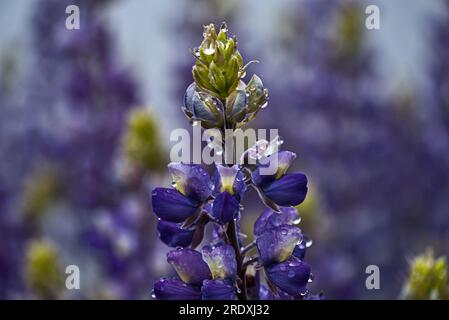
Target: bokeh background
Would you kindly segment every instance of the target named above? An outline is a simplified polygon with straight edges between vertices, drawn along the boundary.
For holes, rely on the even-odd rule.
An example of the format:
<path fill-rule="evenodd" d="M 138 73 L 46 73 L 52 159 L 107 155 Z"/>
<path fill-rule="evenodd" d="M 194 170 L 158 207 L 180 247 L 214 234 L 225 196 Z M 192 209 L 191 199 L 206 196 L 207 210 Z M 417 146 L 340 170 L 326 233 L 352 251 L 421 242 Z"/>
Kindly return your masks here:
<path fill-rule="evenodd" d="M 261 63 L 252 65 L 249 72 L 259 74 L 270 92 L 270 104 L 251 125 L 255 128 L 278 128 L 287 149 L 298 153 L 296 168 L 308 174 L 311 186 L 307 202 L 300 206 L 302 230 L 314 240 L 306 256 L 315 276 L 311 291 L 322 292 L 330 299 L 397 299 L 407 279 L 409 259 L 429 248 L 443 257 L 449 253 L 449 2 L 437 0 L 329 1 L 320 0 L 283 1 L 237 0 L 223 1 L 177 0 L 153 1 L 133 0 L 99 1 L 77 0 L 2 0 L 0 4 L 0 299 L 93 298 L 151 299 L 153 280 L 172 272 L 165 260 L 166 248 L 157 238 L 149 196 L 152 186 L 171 184 L 166 172 L 170 145 L 169 136 L 172 129 L 191 127 L 180 110 L 184 90 L 192 80 L 191 69 L 193 58 L 188 50 L 200 44 L 203 24 L 227 22 L 231 32 L 237 35 L 239 47 L 246 61 L 256 58 Z M 81 30 L 70 31 L 65 28 L 65 7 L 75 3 L 81 8 Z M 79 266 L 81 273 L 81 290 L 66 290 L 64 269 L 71 264 Z M 251 223 L 263 209 L 251 195 L 245 200 L 244 229 L 250 233 Z M 381 30 L 365 29 L 365 8 L 370 3 L 380 7 Z M 372 264 L 380 266 L 381 290 L 366 290 L 365 267 Z"/>

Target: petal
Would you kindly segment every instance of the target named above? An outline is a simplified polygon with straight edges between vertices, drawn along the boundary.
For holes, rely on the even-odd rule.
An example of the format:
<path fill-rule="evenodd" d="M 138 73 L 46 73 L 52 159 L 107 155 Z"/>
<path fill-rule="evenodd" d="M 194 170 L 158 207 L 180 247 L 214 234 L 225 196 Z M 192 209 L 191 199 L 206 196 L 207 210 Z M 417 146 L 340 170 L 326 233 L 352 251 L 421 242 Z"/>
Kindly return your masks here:
<path fill-rule="evenodd" d="M 216 219 L 221 223 L 225 223 L 229 222 L 238 217 L 239 211 L 239 203 L 235 197 L 231 195 L 226 191 L 219 194 L 215 199 L 213 203 L 212 212 L 212 216 Z"/>
<path fill-rule="evenodd" d="M 154 284 L 154 294 L 157 300 L 201 300 L 201 291 L 199 287 L 187 284 L 178 279 L 170 279 L 162 278 Z"/>
<path fill-rule="evenodd" d="M 234 122 L 238 122 L 242 121 L 247 112 L 247 103 L 248 101 L 245 90 L 236 90 L 235 93 L 228 98 L 226 103 L 227 109 L 227 114 Z"/>
<path fill-rule="evenodd" d="M 273 294 L 265 285 L 261 285 L 259 291 L 259 300 L 274 300 L 274 298 Z"/>
<path fill-rule="evenodd" d="M 278 263 L 287 260 L 291 255 L 296 245 L 301 241 L 302 237 L 301 231 L 298 227 L 290 225 L 282 225 L 282 226 L 264 231 L 256 240 L 257 246 L 262 263 L 266 266 L 274 263 Z"/>
<path fill-rule="evenodd" d="M 248 84 L 246 89 L 249 94 L 248 101 L 249 108 L 249 112 L 253 112 L 255 111 L 262 105 L 266 102 L 267 97 L 264 91 L 264 89 L 262 81 L 257 75 L 253 75 L 253 76 L 248 83 Z"/>
<path fill-rule="evenodd" d="M 177 246 L 186 247 L 191 244 L 193 236 L 195 232 L 195 228 L 182 229 L 180 224 L 166 221 L 159 219 L 157 223 L 157 228 L 159 235 L 159 239 L 167 245 L 171 247 L 179 247 Z"/>
<path fill-rule="evenodd" d="M 212 111 L 210 107 L 206 102 L 206 101 L 213 100 L 215 104 L 222 103 L 216 99 L 206 94 L 205 93 L 206 97 L 203 99 L 198 92 L 195 92 L 192 101 L 193 112 L 195 116 L 196 119 L 201 120 L 212 122 L 220 121 L 217 118 L 217 114 Z"/>
<path fill-rule="evenodd" d="M 209 175 L 205 169 L 200 165 L 177 163 L 172 163 L 168 164 L 169 171 L 171 175 L 177 190 L 184 195 L 188 197 L 196 200 L 202 202 L 204 201 L 211 195 L 213 186 Z"/>
<path fill-rule="evenodd" d="M 186 283 L 191 284 L 201 285 L 202 281 L 206 279 L 210 279 L 211 275 L 207 264 L 203 261 L 201 253 L 195 250 L 188 248 L 178 248 L 167 253 L 167 262 L 172 265 L 175 270 L 182 281 Z"/>
<path fill-rule="evenodd" d="M 235 300 L 237 299 L 235 287 L 228 282 L 221 279 L 217 279 L 213 280 L 204 280 L 203 285 L 201 291 L 203 300 Z"/>
<path fill-rule="evenodd" d="M 277 204 L 281 206 L 294 206 L 298 205 L 303 202 L 306 196 L 308 188 L 307 187 L 307 178 L 304 174 L 300 173 L 294 173 L 285 175 L 279 179 L 274 181 L 265 187 L 262 188 L 266 196 Z"/>
<path fill-rule="evenodd" d="M 233 195 L 235 194 L 239 196 L 243 194 L 246 189 L 246 185 L 244 179 L 244 173 L 240 170 L 238 165 L 236 165 L 229 167 L 217 164 L 215 173 L 213 177 L 215 188 L 214 188 L 217 193 L 226 191 Z"/>
<path fill-rule="evenodd" d="M 292 152 L 288 151 L 281 151 L 277 153 L 278 167 L 276 174 L 276 179 L 278 179 L 285 174 L 295 159 L 296 158 L 296 154 Z M 275 154 L 274 153 L 271 157 L 275 156 Z"/>
<path fill-rule="evenodd" d="M 187 197 L 183 195 L 175 189 L 167 188 L 155 188 L 152 192 L 152 205 L 154 213 L 160 218 L 167 221 L 176 222 L 181 222 L 183 221 L 195 213 L 200 204 L 199 202 Z"/>
<path fill-rule="evenodd" d="M 297 295 L 305 292 L 307 284 L 310 278 L 311 270 L 309 265 L 294 257 L 293 257 L 281 263 L 272 266 L 265 269 L 269 280 L 283 291 L 291 295 Z"/>
<path fill-rule="evenodd" d="M 193 113 L 193 99 L 196 89 L 196 87 L 195 82 L 192 82 L 187 89 L 184 96 L 184 107 L 189 111 L 192 113 Z"/>
<path fill-rule="evenodd" d="M 219 278 L 224 279 L 231 279 L 236 277 L 237 271 L 237 265 L 235 253 L 233 247 L 229 245 L 222 244 L 215 246 L 207 246 L 203 247 L 202 251 L 202 255 L 203 259 L 207 264 L 212 274 L 213 279 Z"/>
<path fill-rule="evenodd" d="M 303 299 L 306 300 L 325 300 L 324 294 L 323 293 L 320 293 L 316 294 L 307 294 L 305 298 Z"/>
<path fill-rule="evenodd" d="M 296 157 L 295 153 L 288 151 L 279 151 L 271 155 L 260 160 L 260 164 L 252 174 L 252 179 L 254 183 L 258 186 L 263 187 L 272 182 L 273 180 L 278 179 L 284 175 L 289 168 Z"/>
<path fill-rule="evenodd" d="M 295 208 L 291 207 L 281 207 L 279 213 L 267 208 L 263 212 L 256 221 L 254 225 L 254 233 L 256 236 L 259 235 L 266 230 L 273 228 L 278 227 L 284 224 L 290 225 L 299 223 L 300 216 Z"/>
<path fill-rule="evenodd" d="M 300 259 L 301 260 L 303 260 L 305 256 L 307 247 L 303 245 L 297 245 L 294 250 L 292 254 L 294 256 Z"/>

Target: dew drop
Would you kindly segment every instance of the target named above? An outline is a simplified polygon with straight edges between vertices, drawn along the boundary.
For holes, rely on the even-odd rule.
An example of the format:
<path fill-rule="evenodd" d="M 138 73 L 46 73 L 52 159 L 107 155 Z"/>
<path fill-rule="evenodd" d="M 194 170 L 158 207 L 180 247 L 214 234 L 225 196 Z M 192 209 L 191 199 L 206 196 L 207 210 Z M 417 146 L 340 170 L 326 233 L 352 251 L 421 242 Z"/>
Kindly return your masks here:
<path fill-rule="evenodd" d="M 209 55 L 213 55 L 215 53 L 215 49 L 212 45 L 208 47 L 209 48 L 204 49 L 204 54 Z"/>
<path fill-rule="evenodd" d="M 221 25 L 220 30 L 224 32 L 227 32 L 228 30 L 226 22 L 223 22 Z"/>
<path fill-rule="evenodd" d="M 260 108 L 263 109 L 267 107 L 268 103 L 269 102 L 264 102 L 266 103 L 262 104 Z"/>
<path fill-rule="evenodd" d="M 289 270 L 287 275 L 289 279 L 290 278 L 293 278 L 295 276 L 295 272 L 293 270 Z"/>
<path fill-rule="evenodd" d="M 288 234 L 288 230 L 286 229 L 282 229 L 281 232 L 282 235 L 287 235 Z"/>
<path fill-rule="evenodd" d="M 310 276 L 308 280 L 309 283 L 313 282 L 314 278 L 313 274 L 310 274 Z"/>
<path fill-rule="evenodd" d="M 305 245 L 307 248 L 312 246 L 313 243 L 312 239 L 309 238 L 305 238 Z"/>
<path fill-rule="evenodd" d="M 278 146 L 282 145 L 284 143 L 284 139 L 282 137 L 278 136 L 277 138 L 277 142 L 276 142 Z"/>
<path fill-rule="evenodd" d="M 194 120 L 193 122 L 192 120 L 192 126 L 194 126 L 194 127 L 199 125 L 199 121 Z"/>
<path fill-rule="evenodd" d="M 299 217 L 291 222 L 294 224 L 299 224 L 301 221 L 301 217 Z"/>

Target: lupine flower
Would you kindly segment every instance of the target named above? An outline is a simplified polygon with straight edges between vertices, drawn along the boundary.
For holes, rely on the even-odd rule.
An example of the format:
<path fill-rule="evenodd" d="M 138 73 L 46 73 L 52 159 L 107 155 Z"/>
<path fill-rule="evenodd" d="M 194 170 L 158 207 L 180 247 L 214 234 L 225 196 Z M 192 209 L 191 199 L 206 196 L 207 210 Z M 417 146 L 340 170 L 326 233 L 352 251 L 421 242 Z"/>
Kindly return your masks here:
<path fill-rule="evenodd" d="M 296 225 L 299 221 L 298 213 L 293 207 L 303 202 L 307 193 L 307 177 L 301 173 L 286 173 L 296 156 L 293 152 L 276 150 L 281 143 L 276 139 L 274 144 L 261 140 L 244 152 L 240 164 L 232 165 L 215 164 L 215 171 L 211 178 L 205 169 L 198 165 L 171 162 L 168 166 L 173 182 L 173 188 L 155 188 L 152 193 L 153 212 L 159 217 L 158 230 L 160 239 L 169 246 L 180 246 L 168 253 L 167 260 L 175 269 L 179 278 L 158 280 L 154 286 L 154 298 L 159 299 L 244 299 L 250 297 L 266 299 L 303 299 L 308 297 L 306 288 L 311 279 L 311 267 L 303 261 L 306 246 L 301 231 Z M 185 94 L 183 111 L 191 121 L 201 121 L 202 128 L 216 128 L 223 132 L 227 129 L 235 130 L 253 119 L 259 110 L 266 106 L 268 94 L 259 77 L 254 75 L 247 86 L 241 79 L 245 70 L 242 57 L 236 49 L 234 39 L 228 37 L 226 24 L 222 26 L 217 36 L 214 25 L 209 25 L 205 27 L 203 43 L 195 52 L 196 62 L 193 68 L 194 83 L 189 86 Z M 240 203 L 249 185 L 257 189 L 262 199 L 269 209 L 265 210 L 254 225 L 255 242 L 244 247 L 244 238 L 240 231 L 240 221 L 243 208 Z M 208 223 L 213 223 L 212 237 L 203 237 Z M 204 238 L 209 241 L 200 252 L 194 249 Z M 276 169 L 274 173 L 265 174 L 264 170 L 274 164 Z M 251 249 L 257 246 L 257 256 L 250 256 Z M 256 159 L 257 164 L 245 163 L 248 158 Z M 261 266 L 266 272 L 261 282 Z"/>
<path fill-rule="evenodd" d="M 180 248 L 170 251 L 167 255 L 167 260 L 173 267 L 180 278 L 167 279 L 163 278 L 154 284 L 154 294 L 156 298 L 165 300 L 180 299 L 196 300 L 203 299 L 207 300 L 230 299 L 235 299 L 235 288 L 232 281 L 236 274 L 236 268 L 235 255 L 233 255 L 233 248 L 229 246 L 224 245 L 216 247 L 207 247 L 203 248 L 202 254 L 198 251 L 187 248 Z"/>
<path fill-rule="evenodd" d="M 230 167 L 223 166 L 218 164 L 216 167 L 216 171 L 213 178 L 214 182 L 214 189 L 215 199 L 212 208 L 212 214 L 215 219 L 224 224 L 238 218 L 238 214 L 240 209 L 240 204 L 239 203 L 246 189 L 246 185 L 244 181 L 244 174 L 237 165 Z"/>
<path fill-rule="evenodd" d="M 252 175 L 252 181 L 263 193 L 267 197 L 278 205 L 283 206 L 296 206 L 303 202 L 307 193 L 307 177 L 301 173 L 285 174 L 293 161 L 296 157 L 296 154 L 288 151 L 280 151 L 261 160 L 259 165 Z M 261 171 L 265 167 L 270 166 L 272 161 L 277 161 L 277 170 L 274 174 L 268 175 L 266 174 L 262 175 Z"/>
<path fill-rule="evenodd" d="M 213 184 L 207 171 L 199 165 L 192 165 L 180 163 L 170 163 L 169 170 L 172 177 L 175 188 L 157 188 L 152 191 L 152 201 L 153 209 L 157 216 L 164 220 L 174 222 L 182 222 L 196 213 L 212 193 Z"/>

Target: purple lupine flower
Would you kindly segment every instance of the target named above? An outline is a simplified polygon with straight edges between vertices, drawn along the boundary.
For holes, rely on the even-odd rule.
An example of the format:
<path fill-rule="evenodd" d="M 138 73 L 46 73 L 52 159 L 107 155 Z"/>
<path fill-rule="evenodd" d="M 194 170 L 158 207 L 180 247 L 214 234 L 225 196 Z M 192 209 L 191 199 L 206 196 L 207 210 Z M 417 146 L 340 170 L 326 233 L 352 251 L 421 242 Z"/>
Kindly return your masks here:
<path fill-rule="evenodd" d="M 205 299 L 230 299 L 235 297 L 235 288 L 231 280 L 236 276 L 236 265 L 235 258 L 232 247 L 224 245 L 216 247 L 204 247 L 202 252 L 187 248 L 178 248 L 171 251 L 167 254 L 167 262 L 172 265 L 180 279 L 161 279 L 155 283 L 153 292 L 156 298 L 165 300 L 176 299 L 190 299 L 194 300 Z"/>
<path fill-rule="evenodd" d="M 159 234 L 159 238 L 169 247 L 186 247 L 190 245 L 193 239 L 195 231 L 194 227 L 187 228 L 183 228 L 182 225 L 183 224 L 171 222 L 160 219 L 158 219 L 157 225 L 157 229 Z"/>
<path fill-rule="evenodd" d="M 267 197 L 278 205 L 283 206 L 296 206 L 303 202 L 307 193 L 307 177 L 301 173 L 297 173 L 287 174 L 285 173 L 293 161 L 297 157 L 294 153 L 287 151 L 282 151 L 271 155 L 261 160 L 261 163 L 252 175 L 252 180 L 256 186 L 260 188 L 264 194 Z M 277 170 L 274 174 L 268 175 L 261 175 L 260 171 L 265 167 L 271 166 L 271 161 L 277 161 Z"/>
<path fill-rule="evenodd" d="M 156 299 L 218 299 L 222 300 L 255 298 L 272 299 L 303 299 L 307 297 L 306 287 L 311 278 L 311 267 L 303 261 L 305 250 L 304 237 L 297 225 L 300 217 L 293 206 L 302 203 L 307 195 L 307 177 L 301 173 L 286 173 L 296 156 L 290 151 L 277 151 L 278 138 L 271 148 L 263 148 L 265 153 L 258 154 L 265 141 L 258 141 L 255 146 L 245 151 L 240 164 L 229 165 L 215 164 L 215 171 L 211 178 L 205 169 L 199 165 L 179 163 L 170 163 L 168 167 L 173 181 L 173 188 L 154 188 L 152 194 L 153 211 L 159 219 L 158 226 L 159 236 L 163 242 L 170 246 L 180 246 L 168 253 L 167 260 L 177 272 L 179 279 L 161 279 L 155 283 L 153 292 Z M 259 77 L 253 76 L 247 85 L 241 79 L 244 75 L 246 67 L 233 39 L 229 37 L 225 23 L 217 33 L 213 24 L 205 26 L 203 43 L 194 52 L 197 59 L 193 72 L 195 82 L 188 87 L 184 97 L 183 111 L 191 122 L 201 121 L 202 128 L 215 128 L 223 132 L 227 129 L 235 130 L 250 122 L 267 103 L 268 93 Z M 240 232 L 240 223 L 243 207 L 240 203 L 249 186 L 255 187 L 262 201 L 268 207 L 257 220 L 254 227 L 255 241 L 244 246 L 244 238 Z M 208 223 L 213 224 L 212 237 L 203 237 Z M 201 253 L 194 249 L 204 238 L 208 243 L 202 247 Z M 245 163 L 246 158 L 258 159 L 256 164 Z M 253 247 L 258 248 L 256 257 L 249 254 Z M 266 175 L 264 170 L 273 167 L 275 172 Z M 265 270 L 263 280 L 260 270 L 263 266 Z"/>

